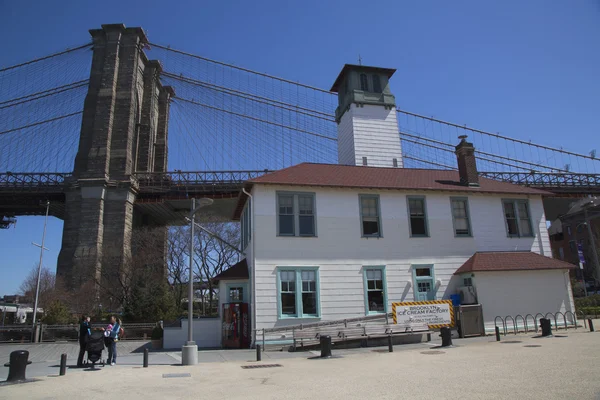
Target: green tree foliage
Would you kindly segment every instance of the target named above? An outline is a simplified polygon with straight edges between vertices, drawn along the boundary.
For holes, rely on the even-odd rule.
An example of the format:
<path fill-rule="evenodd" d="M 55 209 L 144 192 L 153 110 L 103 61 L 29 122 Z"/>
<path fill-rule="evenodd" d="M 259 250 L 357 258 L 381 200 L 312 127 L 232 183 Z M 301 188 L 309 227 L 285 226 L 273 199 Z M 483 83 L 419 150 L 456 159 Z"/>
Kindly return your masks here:
<path fill-rule="evenodd" d="M 166 279 L 145 279 L 141 275 L 134 281 L 130 296 L 124 306 L 124 318 L 128 321 L 145 321 L 169 320 L 176 317 L 176 312 L 171 292 Z"/>
<path fill-rule="evenodd" d="M 74 319 L 67 306 L 59 300 L 54 300 L 46 307 L 44 316 L 42 320 L 45 324 L 56 325 L 74 323 Z"/>

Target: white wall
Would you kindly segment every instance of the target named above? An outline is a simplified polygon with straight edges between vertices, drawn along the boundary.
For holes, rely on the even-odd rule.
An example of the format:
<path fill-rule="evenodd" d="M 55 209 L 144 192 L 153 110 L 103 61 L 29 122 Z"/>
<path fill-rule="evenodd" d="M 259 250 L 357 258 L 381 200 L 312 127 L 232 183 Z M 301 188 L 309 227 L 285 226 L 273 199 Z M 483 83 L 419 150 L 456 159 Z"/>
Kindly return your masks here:
<path fill-rule="evenodd" d="M 256 329 L 291 324 L 297 324 L 312 321 L 295 319 L 277 320 L 276 266 L 319 266 L 321 319 L 339 319 L 365 315 L 362 267 L 369 265 L 386 265 L 388 303 L 414 299 L 411 264 L 434 264 L 435 280 L 442 280 L 437 292 L 437 298 L 447 297 L 455 292 L 458 279 L 452 275 L 475 251 L 529 250 L 550 255 L 550 249 L 541 199 L 537 195 L 529 199 L 533 225 L 542 233 L 532 238 L 508 238 L 506 233 L 501 198 L 525 198 L 525 196 L 497 196 L 477 194 L 468 196 L 473 238 L 454 238 L 449 196 L 465 196 L 459 193 L 378 191 L 319 188 L 305 188 L 256 185 L 253 190 L 255 210 L 256 296 Z M 280 190 L 316 192 L 317 237 L 276 237 L 276 193 Z M 383 238 L 361 238 L 358 193 L 378 193 L 380 197 Z M 406 194 L 414 195 L 423 194 L 426 198 L 430 238 L 413 238 L 409 236 Z"/>
<path fill-rule="evenodd" d="M 519 314 L 524 317 L 528 314 L 535 316 L 538 312 L 543 314 L 569 311 L 574 313 L 574 307 L 569 276 L 567 270 L 542 270 L 538 271 L 510 271 L 476 272 L 473 280 L 478 296 L 478 300 L 482 305 L 486 331 L 494 331 L 494 320 L 497 315 L 503 318 L 507 316 L 514 317 Z M 512 330 L 512 321 L 508 320 L 508 331 Z M 557 321 L 561 325 L 562 317 L 558 316 Z M 532 324 L 530 317 L 527 322 L 531 328 Z M 523 324 L 519 318 L 519 327 Z"/>
<path fill-rule="evenodd" d="M 199 348 L 221 348 L 221 317 L 203 318 L 193 320 L 193 338 Z M 181 321 L 182 327 L 164 327 L 163 346 L 166 349 L 179 349 L 184 345 L 187 340 L 188 330 L 188 320 L 185 319 Z"/>
<path fill-rule="evenodd" d="M 361 107 L 351 104 L 350 109 L 344 113 L 338 126 L 338 158 L 340 164 L 349 165 L 363 165 L 361 157 L 367 157 L 368 166 L 393 167 L 393 158 L 397 159 L 398 167 L 402 167 L 402 152 L 395 108 L 385 110 L 385 106 L 365 105 Z"/>

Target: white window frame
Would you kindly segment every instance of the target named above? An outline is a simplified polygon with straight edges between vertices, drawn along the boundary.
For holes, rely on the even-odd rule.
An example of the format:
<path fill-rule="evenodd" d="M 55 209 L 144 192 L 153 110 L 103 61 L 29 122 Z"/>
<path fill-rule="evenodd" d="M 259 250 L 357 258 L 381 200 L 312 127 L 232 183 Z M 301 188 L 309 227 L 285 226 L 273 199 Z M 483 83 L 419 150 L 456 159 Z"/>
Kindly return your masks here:
<path fill-rule="evenodd" d="M 535 237 L 535 233 L 533 227 L 531 211 L 528 199 L 501 199 L 502 203 L 503 219 L 504 220 L 507 237 L 513 238 L 528 237 Z M 511 203 L 513 206 L 517 227 L 517 234 L 510 234 L 508 222 L 506 216 L 506 203 Z M 518 206 L 519 202 L 525 204 L 527 210 L 528 216 L 528 222 L 531 235 L 523 235 L 521 226 L 523 222 L 519 213 Z"/>

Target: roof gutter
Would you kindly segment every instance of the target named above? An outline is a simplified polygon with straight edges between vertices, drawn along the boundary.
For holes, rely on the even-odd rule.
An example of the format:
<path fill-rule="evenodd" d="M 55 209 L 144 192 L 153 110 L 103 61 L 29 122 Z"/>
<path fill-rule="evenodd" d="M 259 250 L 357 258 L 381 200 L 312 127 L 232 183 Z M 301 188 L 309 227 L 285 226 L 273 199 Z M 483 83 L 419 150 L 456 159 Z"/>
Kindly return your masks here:
<path fill-rule="evenodd" d="M 249 277 L 250 275 L 251 309 L 252 307 L 251 327 L 252 337 L 251 348 L 254 348 L 256 344 L 256 337 L 257 333 L 256 328 L 256 316 L 255 285 L 255 243 L 256 239 L 255 230 L 255 211 L 254 213 L 255 202 L 253 201 L 253 197 L 250 192 L 247 191 L 246 188 L 242 187 L 242 192 L 247 195 L 250 200 L 251 223 L 250 225 L 251 233 L 252 251 L 250 272 Z"/>

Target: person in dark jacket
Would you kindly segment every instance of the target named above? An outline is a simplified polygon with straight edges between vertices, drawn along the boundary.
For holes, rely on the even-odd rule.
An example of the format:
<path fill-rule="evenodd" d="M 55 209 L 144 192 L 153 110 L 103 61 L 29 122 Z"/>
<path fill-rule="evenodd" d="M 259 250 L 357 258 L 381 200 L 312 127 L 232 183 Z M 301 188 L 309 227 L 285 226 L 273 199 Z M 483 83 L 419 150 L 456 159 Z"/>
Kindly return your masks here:
<path fill-rule="evenodd" d="M 89 336 L 91 333 L 90 321 L 90 317 L 83 315 L 81 319 L 79 330 L 79 338 L 80 350 L 77 362 L 77 367 L 83 367 L 83 361 L 85 354 L 87 341 Z"/>

